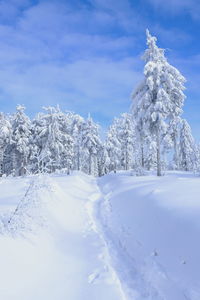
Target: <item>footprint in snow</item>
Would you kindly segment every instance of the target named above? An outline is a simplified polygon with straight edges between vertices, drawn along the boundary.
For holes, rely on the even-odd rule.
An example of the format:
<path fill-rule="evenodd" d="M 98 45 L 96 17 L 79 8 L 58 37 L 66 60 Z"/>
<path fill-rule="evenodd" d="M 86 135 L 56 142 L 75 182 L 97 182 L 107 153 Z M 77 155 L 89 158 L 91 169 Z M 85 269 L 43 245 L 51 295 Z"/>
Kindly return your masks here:
<path fill-rule="evenodd" d="M 157 257 L 158 256 L 158 252 L 155 250 L 154 250 L 151 255 Z"/>
<path fill-rule="evenodd" d="M 95 270 L 93 273 L 88 276 L 88 283 L 93 284 L 95 284 L 98 279 L 99 279 L 100 275 L 99 270 Z"/>

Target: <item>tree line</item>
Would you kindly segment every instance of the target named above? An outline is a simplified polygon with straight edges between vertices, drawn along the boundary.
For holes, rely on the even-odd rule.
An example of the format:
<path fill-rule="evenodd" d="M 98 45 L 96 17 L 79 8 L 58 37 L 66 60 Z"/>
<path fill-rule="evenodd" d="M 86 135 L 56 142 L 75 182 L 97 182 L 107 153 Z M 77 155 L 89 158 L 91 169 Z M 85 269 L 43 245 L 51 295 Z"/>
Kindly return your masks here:
<path fill-rule="evenodd" d="M 158 176 L 162 175 L 163 171 L 167 169 L 172 169 L 190 171 L 195 171 L 199 169 L 200 159 L 200 150 L 192 135 L 190 127 L 186 120 L 181 118 L 185 98 L 184 91 L 185 79 L 177 69 L 169 64 L 165 56 L 165 51 L 157 46 L 157 39 L 151 35 L 147 29 L 147 49 L 144 54 L 143 58 L 145 62 L 143 80 L 132 94 L 132 105 L 129 113 L 123 113 L 119 118 L 115 118 L 108 130 L 104 141 L 100 138 L 98 126 L 89 115 L 86 120 L 77 114 L 70 112 L 62 112 L 59 107 L 47 107 L 32 120 L 25 114 L 25 107 L 17 105 L 16 112 L 12 115 L 6 115 L 0 112 L 0 174 L 19 176 L 27 174 L 50 173 L 60 170 L 69 174 L 73 170 L 80 170 L 90 175 L 99 176 L 119 170 L 132 170 L 138 175 L 144 174 L 145 170 L 156 170 Z"/>

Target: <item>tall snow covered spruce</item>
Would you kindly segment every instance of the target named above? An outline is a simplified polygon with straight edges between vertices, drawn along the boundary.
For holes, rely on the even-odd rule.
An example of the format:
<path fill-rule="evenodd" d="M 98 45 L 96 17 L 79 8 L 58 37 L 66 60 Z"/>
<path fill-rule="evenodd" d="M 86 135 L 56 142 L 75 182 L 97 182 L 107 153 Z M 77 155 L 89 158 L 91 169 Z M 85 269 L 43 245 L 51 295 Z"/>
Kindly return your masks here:
<path fill-rule="evenodd" d="M 136 122 L 139 134 L 141 147 L 141 160 L 143 166 L 143 146 L 145 138 L 150 135 L 152 140 L 155 140 L 156 144 L 157 175 L 161 177 L 162 169 L 162 151 L 163 141 L 168 132 L 170 121 L 171 121 L 177 118 L 181 115 L 185 97 L 183 92 L 185 88 L 184 87 L 185 79 L 178 70 L 169 64 L 164 54 L 164 50 L 159 48 L 156 44 L 156 37 L 151 36 L 148 30 L 146 31 L 147 39 L 147 44 L 148 48 L 145 52 L 143 58 L 145 62 L 144 73 L 144 79 L 143 81 L 132 95 L 133 102 L 132 107 L 132 112 Z"/>

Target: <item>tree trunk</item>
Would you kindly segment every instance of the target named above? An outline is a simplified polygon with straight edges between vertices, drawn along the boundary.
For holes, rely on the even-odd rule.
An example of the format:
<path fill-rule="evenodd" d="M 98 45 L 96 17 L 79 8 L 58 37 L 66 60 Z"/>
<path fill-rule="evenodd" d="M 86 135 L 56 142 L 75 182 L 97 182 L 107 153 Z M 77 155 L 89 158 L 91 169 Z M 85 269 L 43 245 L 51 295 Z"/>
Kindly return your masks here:
<path fill-rule="evenodd" d="M 144 151 L 143 138 L 142 137 L 140 138 L 141 144 L 141 167 L 144 168 Z"/>
<path fill-rule="evenodd" d="M 177 171 L 178 170 L 179 170 L 180 167 L 179 160 L 178 146 L 177 141 L 177 137 L 175 134 L 174 141 L 174 159 Z"/>
<path fill-rule="evenodd" d="M 4 175 L 3 174 L 3 148 L 1 148 L 0 151 L 0 176 Z"/>
<path fill-rule="evenodd" d="M 91 175 L 92 171 L 92 155 L 93 154 L 89 153 L 89 175 Z"/>
<path fill-rule="evenodd" d="M 127 147 L 126 145 L 126 149 L 125 156 L 126 154 L 125 161 L 125 170 L 128 170 L 128 152 Z"/>
<path fill-rule="evenodd" d="M 159 127 L 157 130 L 156 144 L 157 142 L 157 176 L 161 176 L 161 154 L 160 147 L 161 149 L 160 142 L 160 136 Z"/>
<path fill-rule="evenodd" d="M 12 156 L 12 170 L 13 176 L 17 176 L 18 175 L 17 172 L 17 166 L 16 159 L 16 155 L 15 151 L 13 151 Z"/>
<path fill-rule="evenodd" d="M 78 148 L 77 159 L 77 170 L 80 171 L 80 151 Z"/>

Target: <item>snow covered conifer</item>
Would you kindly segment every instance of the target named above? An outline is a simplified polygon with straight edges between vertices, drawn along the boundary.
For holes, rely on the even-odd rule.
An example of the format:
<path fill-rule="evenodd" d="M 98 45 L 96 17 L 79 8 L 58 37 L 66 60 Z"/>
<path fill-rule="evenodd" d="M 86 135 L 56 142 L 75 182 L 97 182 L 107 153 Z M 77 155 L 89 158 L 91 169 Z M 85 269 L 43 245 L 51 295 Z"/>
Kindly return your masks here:
<path fill-rule="evenodd" d="M 197 154 L 196 152 L 194 140 L 191 131 L 191 129 L 187 121 L 185 120 L 186 119 L 182 120 L 182 125 L 180 133 L 180 164 L 182 169 L 186 171 L 193 170 L 195 165 L 197 162 Z"/>
<path fill-rule="evenodd" d="M 42 151 L 44 156 L 46 156 L 46 167 L 48 167 L 49 171 L 50 172 L 54 172 L 55 170 L 60 168 L 61 156 L 62 151 L 64 146 L 62 142 L 61 130 L 60 129 L 59 116 L 60 112 L 58 108 L 54 107 L 47 107 L 43 109 L 45 109 L 47 113 L 45 115 L 46 136 L 46 142 L 45 147 Z"/>
<path fill-rule="evenodd" d="M 100 149 L 101 145 L 101 143 L 98 130 L 99 130 L 99 128 L 97 124 L 95 124 L 90 116 L 88 116 L 88 118 L 84 123 L 82 129 L 82 137 L 83 157 L 83 168 L 88 175 L 94 174 L 92 175 L 97 175 L 98 173 L 98 153 Z"/>
<path fill-rule="evenodd" d="M 74 145 L 73 128 L 73 124 L 74 114 L 69 112 L 67 114 L 60 111 L 60 109 L 57 109 L 60 134 L 61 142 L 62 146 L 63 145 L 61 153 L 60 162 L 60 168 L 62 168 L 66 169 L 68 174 L 69 174 L 73 167 L 75 153 L 74 152 Z"/>
<path fill-rule="evenodd" d="M 173 144 L 174 152 L 173 158 L 174 166 L 175 169 L 178 170 L 180 169 L 180 153 L 179 155 L 180 147 L 180 143 L 179 145 L 180 139 L 180 130 L 182 122 L 182 119 L 178 116 L 174 116 L 176 117 L 172 119 L 169 124 L 168 134 Z"/>
<path fill-rule="evenodd" d="M 30 132 L 31 124 L 30 120 L 26 114 L 24 113 L 25 107 L 18 105 L 16 109 L 17 110 L 15 114 L 11 117 L 12 132 L 9 145 L 6 149 L 6 171 L 8 175 L 12 172 L 16 175 L 23 175 L 27 173 L 27 170 L 28 158 L 30 154 L 30 149 L 29 145 L 30 139 L 31 130 Z"/>
<path fill-rule="evenodd" d="M 109 159 L 109 171 L 113 171 L 116 172 L 116 170 L 120 167 L 121 155 L 121 143 L 120 143 L 118 134 L 119 132 L 119 119 L 115 118 L 112 125 L 109 128 L 107 134 L 105 146 L 106 147 Z"/>
<path fill-rule="evenodd" d="M 148 170 L 154 170 L 156 166 L 156 142 L 153 140 L 149 140 L 147 144 L 148 146 L 146 150 L 145 157 L 145 166 L 147 169 Z"/>
<path fill-rule="evenodd" d="M 118 130 L 119 139 L 121 146 L 121 164 L 123 168 L 123 169 L 128 170 L 134 166 L 135 166 L 136 162 L 135 163 L 136 146 L 136 142 L 135 129 L 131 115 L 127 113 L 125 113 L 121 115 L 120 122 L 120 126 Z"/>
<path fill-rule="evenodd" d="M 37 145 L 39 150 L 36 150 L 36 156 L 39 161 L 40 171 L 54 172 L 56 169 L 67 168 L 68 172 L 72 168 L 73 152 L 73 141 L 71 137 L 66 130 L 65 122 L 66 120 L 63 114 L 58 107 L 49 107 L 45 108 L 47 114 L 38 114 L 37 118 L 33 121 L 34 127 L 34 133 L 36 140 Z"/>
<path fill-rule="evenodd" d="M 73 148 L 74 153 L 73 162 L 73 168 L 76 170 L 81 170 L 81 166 L 82 160 L 81 158 L 82 154 L 82 130 L 84 122 L 84 120 L 80 115 L 72 113 L 68 113 L 67 115 L 67 119 L 70 120 L 70 124 L 71 128 L 70 134 L 73 139 L 73 144 L 74 150 Z"/>
<path fill-rule="evenodd" d="M 98 153 L 98 175 L 101 176 L 102 176 L 108 173 L 109 172 L 110 160 L 109 155 L 108 157 L 108 152 L 105 145 L 102 145 L 99 150 Z"/>
<path fill-rule="evenodd" d="M 4 172 L 4 155 L 6 148 L 10 141 L 11 135 L 11 125 L 9 121 L 2 112 L 1 114 L 0 112 L 0 176 L 1 174 L 1 177 Z"/>
<path fill-rule="evenodd" d="M 162 160 L 161 156 L 162 152 L 162 143 L 168 129 L 170 120 L 171 120 L 178 116 L 182 113 L 182 107 L 184 102 L 185 96 L 183 92 L 185 79 L 184 78 L 177 69 L 170 65 L 164 55 L 164 50 L 159 48 L 156 44 L 156 37 L 151 36 L 147 29 L 147 44 L 148 48 L 145 52 L 144 57 L 146 64 L 144 68 L 144 79 L 132 96 L 133 100 L 132 110 L 137 123 L 140 136 L 144 139 L 147 134 L 151 135 L 156 142 L 157 171 L 157 175 L 161 176 L 161 164 Z"/>

